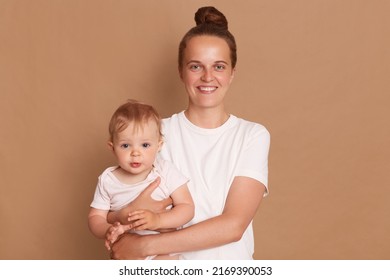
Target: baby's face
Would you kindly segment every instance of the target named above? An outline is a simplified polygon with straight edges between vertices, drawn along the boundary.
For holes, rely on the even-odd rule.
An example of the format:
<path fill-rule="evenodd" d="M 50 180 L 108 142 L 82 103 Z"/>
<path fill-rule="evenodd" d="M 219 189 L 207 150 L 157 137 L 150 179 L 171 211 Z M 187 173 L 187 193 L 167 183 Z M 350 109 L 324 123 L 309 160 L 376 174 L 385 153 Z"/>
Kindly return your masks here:
<path fill-rule="evenodd" d="M 141 177 L 146 177 L 151 170 L 155 161 L 157 154 L 161 147 L 162 143 L 157 125 L 155 121 L 150 120 L 141 126 L 135 127 L 133 123 L 130 123 L 126 129 L 118 133 L 114 139 L 113 148 L 118 161 L 119 166 L 125 171 L 132 175 L 137 175 Z"/>

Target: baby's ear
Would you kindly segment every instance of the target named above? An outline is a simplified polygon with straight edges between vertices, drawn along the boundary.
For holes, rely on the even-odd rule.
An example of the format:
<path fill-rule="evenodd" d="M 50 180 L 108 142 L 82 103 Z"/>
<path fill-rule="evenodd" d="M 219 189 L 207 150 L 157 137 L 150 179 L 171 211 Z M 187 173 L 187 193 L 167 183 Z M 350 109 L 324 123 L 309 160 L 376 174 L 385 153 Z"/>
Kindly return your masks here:
<path fill-rule="evenodd" d="M 108 140 L 107 145 L 109 149 L 109 150 L 113 151 L 114 149 L 113 145 L 114 147 L 113 142 L 109 141 Z"/>
<path fill-rule="evenodd" d="M 161 138 L 158 145 L 159 145 L 158 150 L 159 151 L 160 151 L 164 143 L 163 139 Z"/>

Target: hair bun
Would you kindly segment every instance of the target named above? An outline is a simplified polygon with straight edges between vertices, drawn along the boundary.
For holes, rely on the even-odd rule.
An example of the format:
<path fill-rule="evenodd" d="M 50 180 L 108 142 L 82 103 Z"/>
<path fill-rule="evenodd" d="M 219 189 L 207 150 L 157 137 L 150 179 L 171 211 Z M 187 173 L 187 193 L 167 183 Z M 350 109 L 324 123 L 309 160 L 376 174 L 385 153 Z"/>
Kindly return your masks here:
<path fill-rule="evenodd" d="M 197 25 L 206 24 L 212 24 L 216 25 L 221 28 L 228 29 L 228 23 L 226 17 L 219 11 L 215 8 L 211 6 L 207 6 L 209 7 L 203 7 L 199 8 L 197 12 L 195 14 L 195 21 Z"/>

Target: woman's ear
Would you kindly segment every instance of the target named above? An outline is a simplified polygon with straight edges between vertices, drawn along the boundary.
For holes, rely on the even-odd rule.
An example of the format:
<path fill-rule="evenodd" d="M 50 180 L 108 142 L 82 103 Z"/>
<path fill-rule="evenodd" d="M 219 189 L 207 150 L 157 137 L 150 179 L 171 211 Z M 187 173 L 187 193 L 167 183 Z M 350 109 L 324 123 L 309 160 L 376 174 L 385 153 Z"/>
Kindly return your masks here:
<path fill-rule="evenodd" d="M 178 68 L 179 76 L 181 81 L 183 81 L 183 77 L 182 68 L 179 64 Z"/>
<path fill-rule="evenodd" d="M 233 68 L 232 71 L 230 79 L 229 84 L 232 82 L 235 75 L 236 68 Z"/>

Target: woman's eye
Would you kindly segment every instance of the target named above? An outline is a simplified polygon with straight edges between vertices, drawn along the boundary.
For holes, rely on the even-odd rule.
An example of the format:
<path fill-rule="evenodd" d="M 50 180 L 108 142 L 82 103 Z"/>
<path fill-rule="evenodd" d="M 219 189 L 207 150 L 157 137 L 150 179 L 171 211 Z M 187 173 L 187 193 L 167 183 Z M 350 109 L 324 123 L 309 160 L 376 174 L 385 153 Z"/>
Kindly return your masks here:
<path fill-rule="evenodd" d="M 220 71 L 225 69 L 225 66 L 223 65 L 216 65 L 215 68 L 216 70 Z"/>
<path fill-rule="evenodd" d="M 150 147 L 150 144 L 149 143 L 145 143 L 141 145 L 143 146 L 142 147 L 146 148 Z"/>
<path fill-rule="evenodd" d="M 199 65 L 191 65 L 190 68 L 190 70 L 195 71 L 197 71 L 201 69 L 201 66 Z"/>

